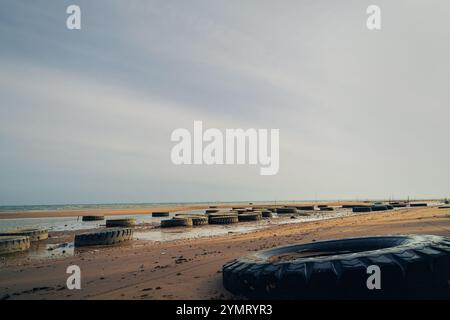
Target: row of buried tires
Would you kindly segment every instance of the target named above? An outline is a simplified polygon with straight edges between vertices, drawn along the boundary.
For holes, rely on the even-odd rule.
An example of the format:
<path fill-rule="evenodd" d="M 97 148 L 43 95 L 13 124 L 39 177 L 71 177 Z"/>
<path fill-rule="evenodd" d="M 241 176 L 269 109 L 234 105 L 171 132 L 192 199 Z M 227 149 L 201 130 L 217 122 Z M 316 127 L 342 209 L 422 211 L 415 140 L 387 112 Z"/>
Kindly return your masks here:
<path fill-rule="evenodd" d="M 175 215 L 172 219 L 162 220 L 161 223 L 161 228 L 176 227 L 184 227 L 197 226 L 211 224 L 231 224 L 248 221 L 258 221 L 264 218 L 270 218 L 273 216 L 273 212 L 269 210 L 238 209 L 236 209 L 229 211 L 221 211 L 217 209 L 207 209 L 204 214 L 192 214 L 180 213 Z M 170 215 L 167 212 L 166 216 Z"/>
<path fill-rule="evenodd" d="M 18 229 L 16 230 L 5 231 L 0 233 L 0 255 L 5 254 L 13 253 L 28 250 L 32 242 L 35 242 L 47 239 L 48 237 L 48 230 L 38 229 Z"/>
<path fill-rule="evenodd" d="M 240 222 L 261 220 L 263 218 L 271 218 L 275 212 L 279 215 L 288 214 L 304 216 L 309 216 L 312 211 L 334 211 L 336 207 L 332 207 L 327 205 L 302 205 L 300 206 L 268 207 L 240 208 L 234 208 L 230 211 L 221 211 L 215 207 L 211 207 L 205 211 L 203 215 L 195 214 L 177 214 L 171 219 L 161 221 L 161 228 L 176 227 L 185 227 L 212 224 L 231 224 Z M 340 208 L 352 209 L 353 212 L 366 212 L 391 210 L 395 208 L 408 207 L 406 206 L 416 207 L 427 206 L 427 203 L 390 202 L 386 204 L 382 203 L 369 204 L 365 205 L 356 205 L 352 204 L 340 206 Z M 170 212 L 156 212 L 151 215 L 154 217 L 168 217 Z"/>

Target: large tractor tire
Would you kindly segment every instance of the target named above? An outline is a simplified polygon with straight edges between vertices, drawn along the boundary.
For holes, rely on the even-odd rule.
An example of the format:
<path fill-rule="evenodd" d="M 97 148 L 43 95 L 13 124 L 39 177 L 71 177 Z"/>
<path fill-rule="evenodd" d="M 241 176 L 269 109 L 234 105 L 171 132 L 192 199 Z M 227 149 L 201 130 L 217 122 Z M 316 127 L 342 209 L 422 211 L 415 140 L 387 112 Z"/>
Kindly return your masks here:
<path fill-rule="evenodd" d="M 194 226 L 203 225 L 209 224 L 208 223 L 208 216 L 204 215 L 185 214 L 176 214 L 176 217 L 179 218 L 187 218 L 191 219 Z"/>
<path fill-rule="evenodd" d="M 114 227 L 134 227 L 136 223 L 136 219 L 132 218 L 127 218 L 125 219 L 115 219 L 107 220 L 106 222 L 106 226 L 107 228 Z"/>
<path fill-rule="evenodd" d="M 152 215 L 152 217 L 167 217 L 169 216 L 169 212 L 153 212 Z"/>
<path fill-rule="evenodd" d="M 313 206 L 297 206 L 297 208 L 296 206 L 297 210 L 301 210 L 310 211 L 315 210 L 315 207 Z"/>
<path fill-rule="evenodd" d="M 410 207 L 425 207 L 429 205 L 426 203 L 410 203 Z"/>
<path fill-rule="evenodd" d="M 231 261 L 223 266 L 223 284 L 226 289 L 236 295 L 256 299 L 340 298 L 356 298 L 373 297 L 377 298 L 396 297 L 427 292 L 438 292 L 449 289 L 450 269 L 450 238 L 446 237 L 425 235 L 398 235 L 394 236 L 381 236 L 343 239 L 285 246 L 256 252 L 248 256 Z M 369 275 L 368 267 L 376 264 L 380 269 L 381 290 L 369 290 L 367 284 Z"/>
<path fill-rule="evenodd" d="M 273 216 L 273 215 L 272 211 L 267 210 L 263 210 L 262 212 L 261 210 L 262 217 L 265 218 L 272 218 Z"/>
<path fill-rule="evenodd" d="M 104 220 L 104 216 L 98 215 L 91 215 L 87 216 L 82 216 L 82 221 L 88 222 L 86 221 L 99 221 Z"/>
<path fill-rule="evenodd" d="M 297 213 L 297 209 L 295 208 L 276 208 L 276 213 L 279 214 L 288 214 Z"/>
<path fill-rule="evenodd" d="M 161 228 L 176 227 L 189 227 L 193 226 L 193 222 L 191 218 L 183 217 L 175 217 L 169 220 L 162 220 L 161 223 Z"/>
<path fill-rule="evenodd" d="M 103 229 L 91 231 L 75 235 L 75 247 L 87 246 L 106 245 L 110 245 L 120 243 L 126 241 L 131 240 L 133 235 L 133 228 L 106 228 L 108 229 Z"/>
<path fill-rule="evenodd" d="M 28 250 L 30 247 L 30 238 L 27 236 L 0 236 L 0 255 L 23 251 Z"/>
<path fill-rule="evenodd" d="M 250 213 L 247 213 L 238 215 L 238 220 L 239 222 L 244 221 L 257 221 L 262 219 L 262 213 L 260 212 L 254 212 Z"/>
<path fill-rule="evenodd" d="M 44 229 L 16 229 L 18 230 L 13 230 L 2 232 L 1 231 L 0 236 L 23 236 L 28 237 L 31 242 L 43 240 L 48 239 L 48 230 Z"/>
<path fill-rule="evenodd" d="M 239 220 L 238 215 L 228 215 L 224 216 L 210 216 L 209 219 L 209 224 L 230 224 L 237 223 Z"/>

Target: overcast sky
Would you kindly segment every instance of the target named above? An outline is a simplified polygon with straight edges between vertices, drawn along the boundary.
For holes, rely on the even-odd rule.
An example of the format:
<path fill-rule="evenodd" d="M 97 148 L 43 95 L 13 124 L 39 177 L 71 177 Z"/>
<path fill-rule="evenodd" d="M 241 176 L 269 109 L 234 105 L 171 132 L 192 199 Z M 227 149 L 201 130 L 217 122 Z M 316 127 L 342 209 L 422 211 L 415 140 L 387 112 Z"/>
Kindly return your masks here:
<path fill-rule="evenodd" d="M 433 1 L 316 1 L 211 0 L 167 1 L 35 1 L 1 0 L 0 6 L 0 204 L 104 203 L 311 199 L 418 197 L 450 197 L 450 1 Z M 280 170 L 276 176 L 259 176 L 259 166 L 174 166 L 170 159 L 170 134 L 176 127 L 192 130 L 193 120 L 202 120 L 206 128 L 280 128 Z M 366 27 L 366 8 L 370 3 L 381 6 L 382 31 L 369 31 Z M 82 30 L 71 31 L 66 28 L 66 6 L 78 3 L 82 12 Z"/>

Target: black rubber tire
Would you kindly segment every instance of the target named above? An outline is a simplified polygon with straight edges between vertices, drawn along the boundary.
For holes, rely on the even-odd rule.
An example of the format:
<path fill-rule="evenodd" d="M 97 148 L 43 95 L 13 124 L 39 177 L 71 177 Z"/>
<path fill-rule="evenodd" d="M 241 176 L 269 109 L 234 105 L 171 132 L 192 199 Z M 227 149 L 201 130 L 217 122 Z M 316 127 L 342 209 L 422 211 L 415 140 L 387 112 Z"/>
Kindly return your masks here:
<path fill-rule="evenodd" d="M 98 215 L 90 215 L 88 216 L 82 216 L 82 221 L 99 221 L 104 220 L 104 216 Z"/>
<path fill-rule="evenodd" d="M 374 211 L 384 211 L 388 210 L 388 207 L 385 205 L 375 205 L 371 207 L 371 210 Z"/>
<path fill-rule="evenodd" d="M 171 214 L 168 212 L 153 212 L 152 215 L 152 217 L 167 217 Z"/>
<path fill-rule="evenodd" d="M 334 208 L 332 207 L 320 207 L 319 210 L 322 211 L 334 211 Z"/>
<path fill-rule="evenodd" d="M 210 216 L 209 219 L 209 224 L 231 224 L 239 222 L 238 215 L 228 215 L 226 216 Z"/>
<path fill-rule="evenodd" d="M 108 228 L 104 229 L 96 230 L 75 235 L 75 247 L 89 246 L 104 245 L 110 245 L 120 243 L 126 241 L 131 240 L 133 235 L 133 228 Z"/>
<path fill-rule="evenodd" d="M 450 206 L 446 206 L 448 205 L 444 206 L 440 206 L 437 208 L 442 209 L 450 209 Z"/>
<path fill-rule="evenodd" d="M 315 210 L 315 207 L 313 206 L 296 206 L 297 210 L 300 210 L 311 211 Z"/>
<path fill-rule="evenodd" d="M 174 218 L 167 220 L 162 220 L 161 223 L 161 228 L 176 227 L 189 227 L 193 226 L 193 222 L 191 218 L 181 217 L 174 217 Z"/>
<path fill-rule="evenodd" d="M 235 295 L 257 299 L 337 298 L 385 297 L 390 295 L 414 293 L 429 289 L 435 291 L 448 287 L 450 276 L 450 238 L 446 237 L 422 235 L 407 235 L 403 236 L 382 236 L 359 238 L 352 238 L 286 246 L 260 251 L 225 264 L 222 270 L 224 287 Z M 366 283 L 368 278 L 367 269 L 368 265 L 378 265 L 381 271 L 381 290 L 368 290 Z M 293 257 L 291 260 L 273 259 L 285 255 L 312 252 L 322 252 L 322 256 Z"/>
<path fill-rule="evenodd" d="M 238 215 L 238 220 L 239 222 L 246 221 L 257 221 L 262 219 L 262 213 L 260 212 L 250 212 L 252 213 L 247 213 Z"/>
<path fill-rule="evenodd" d="M 426 203 L 410 203 L 410 207 L 425 207 L 429 205 Z"/>
<path fill-rule="evenodd" d="M 132 218 L 127 218 L 123 219 L 116 219 L 106 220 L 106 226 L 107 228 L 124 227 L 134 227 L 136 223 L 136 219 Z"/>
<path fill-rule="evenodd" d="M 30 247 L 30 238 L 27 236 L 0 236 L 0 255 L 12 253 L 22 251 L 28 250 Z"/>
<path fill-rule="evenodd" d="M 2 232 L 0 232 L 0 236 L 16 236 L 18 237 L 23 236 L 28 237 L 31 242 L 44 240 L 48 239 L 48 230 L 44 229 L 16 229 L 18 230 L 13 230 Z"/>
<path fill-rule="evenodd" d="M 195 226 L 208 224 L 208 216 L 204 215 L 182 214 L 176 214 L 176 217 L 179 218 L 188 218 L 192 220 L 192 224 Z"/>
<path fill-rule="evenodd" d="M 273 215 L 272 211 L 267 210 L 263 210 L 262 212 L 261 210 L 261 214 L 263 218 L 272 218 L 273 216 Z"/>
<path fill-rule="evenodd" d="M 207 214 L 220 212 L 219 211 L 219 209 L 209 209 L 205 210 L 206 215 Z"/>
<path fill-rule="evenodd" d="M 353 207 L 352 210 L 352 212 L 371 212 L 372 210 L 372 208 L 370 207 Z"/>
<path fill-rule="evenodd" d="M 288 214 L 297 213 L 297 209 L 295 208 L 276 208 L 276 213 L 279 214 Z"/>
<path fill-rule="evenodd" d="M 318 208 L 323 208 L 328 207 L 328 205 L 317 205 Z"/>

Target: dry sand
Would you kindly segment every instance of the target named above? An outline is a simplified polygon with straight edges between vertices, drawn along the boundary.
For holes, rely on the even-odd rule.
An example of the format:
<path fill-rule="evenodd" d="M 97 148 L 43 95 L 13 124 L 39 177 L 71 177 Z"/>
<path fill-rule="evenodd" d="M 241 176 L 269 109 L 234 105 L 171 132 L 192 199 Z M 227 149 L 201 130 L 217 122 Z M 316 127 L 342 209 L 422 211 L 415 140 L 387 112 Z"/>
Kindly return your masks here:
<path fill-rule="evenodd" d="M 415 208 L 354 216 L 312 222 L 272 226 L 266 229 L 244 234 L 230 234 L 218 237 L 156 243 L 149 241 L 133 241 L 128 244 L 114 247 L 92 248 L 77 252 L 75 256 L 56 260 L 28 260 L 21 258 L 2 259 L 0 266 L 0 297 L 12 299 L 220 299 L 233 298 L 221 285 L 221 267 L 225 262 L 253 251 L 280 245 L 354 236 L 398 234 L 430 234 L 450 236 L 450 209 L 426 208 Z M 82 289 L 69 291 L 65 286 L 67 277 L 66 268 L 73 264 L 80 265 L 82 272 Z"/>

